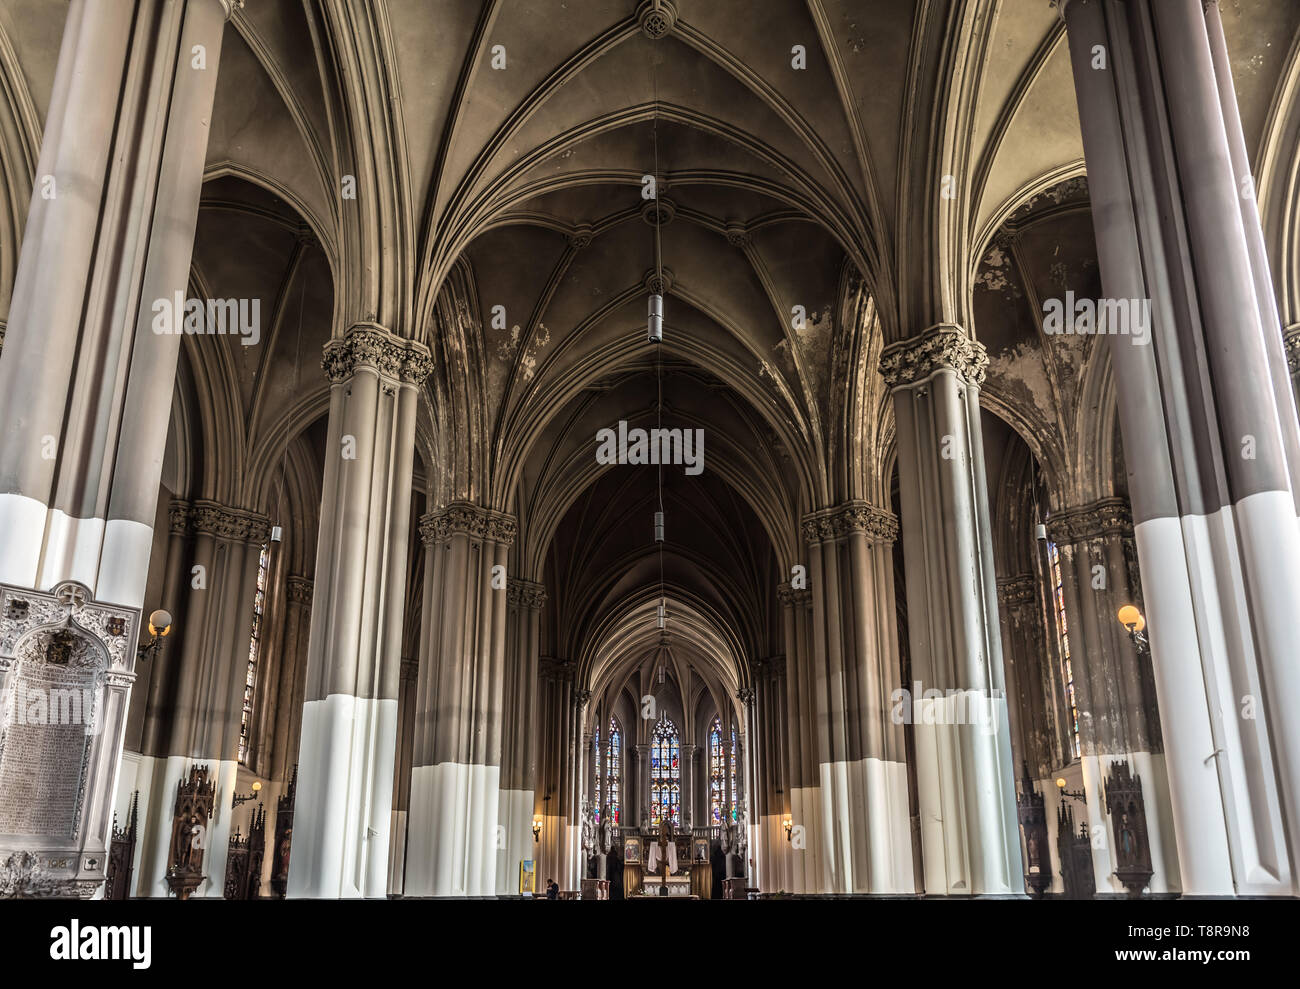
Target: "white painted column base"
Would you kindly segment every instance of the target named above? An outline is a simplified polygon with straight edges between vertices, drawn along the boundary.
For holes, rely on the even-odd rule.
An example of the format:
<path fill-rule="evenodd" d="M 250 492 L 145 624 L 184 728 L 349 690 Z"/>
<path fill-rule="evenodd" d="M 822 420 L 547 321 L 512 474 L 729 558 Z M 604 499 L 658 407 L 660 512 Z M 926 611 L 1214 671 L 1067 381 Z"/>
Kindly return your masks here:
<path fill-rule="evenodd" d="M 296 800 L 294 833 L 287 895 L 292 898 L 387 898 L 393 777 L 397 731 L 397 699 L 369 699 L 337 694 L 304 703 Z"/>
<path fill-rule="evenodd" d="M 912 700 L 926 891 L 928 895 L 1024 896 L 1024 883 L 1011 770 L 1006 698 L 971 690 L 953 690 Z"/>
<path fill-rule="evenodd" d="M 412 769 L 405 879 L 405 896 L 478 897 L 496 894 L 497 830 L 500 767 L 442 762 L 435 766 L 417 766 Z"/>

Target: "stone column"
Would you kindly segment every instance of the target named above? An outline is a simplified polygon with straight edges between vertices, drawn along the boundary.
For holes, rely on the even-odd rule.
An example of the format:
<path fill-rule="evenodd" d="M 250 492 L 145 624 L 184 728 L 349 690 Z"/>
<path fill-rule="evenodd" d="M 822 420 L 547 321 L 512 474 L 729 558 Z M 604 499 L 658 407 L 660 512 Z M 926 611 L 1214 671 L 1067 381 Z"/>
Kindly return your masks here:
<path fill-rule="evenodd" d="M 417 396 L 432 367 L 427 348 L 366 323 L 326 345 L 323 365 L 331 383 L 329 425 L 300 748 L 294 835 L 288 891 L 290 897 L 387 897 L 390 834 L 412 474 Z"/>
<path fill-rule="evenodd" d="M 74 2 L 69 6 L 16 273 L 0 369 L 0 583 L 47 591 L 71 579 L 87 588 L 91 601 L 142 608 L 180 339 L 179 335 L 152 332 L 155 300 L 171 301 L 187 287 L 213 98 L 229 0 L 183 0 L 171 4 Z M 106 769 L 83 781 L 89 805 L 104 796 L 111 808 L 119 771 L 122 734 L 108 742 Z M 82 839 L 90 849 L 110 840 L 111 814 Z"/>
<path fill-rule="evenodd" d="M 546 599 L 545 588 L 539 583 L 511 577 L 508 584 L 508 619 L 506 645 L 506 677 L 504 703 L 504 742 L 500 797 L 499 821 L 505 828 L 505 847 L 498 865 L 497 894 L 512 895 L 518 892 L 519 865 L 522 860 L 536 858 L 532 829 L 532 819 L 535 812 L 539 739 L 538 734 L 540 615 Z"/>
<path fill-rule="evenodd" d="M 1055 769 L 1070 761 L 1069 728 L 1059 717 L 1058 672 L 1052 668 L 1056 653 L 1049 648 L 1044 619 L 1043 580 L 1034 572 L 998 580 L 998 600 L 1007 690 L 1009 726 L 1014 763 L 1023 767 L 1025 776 L 1046 799 L 1048 810 L 1046 817 L 1051 881 L 1047 889 L 1059 893 L 1063 886 L 1056 846 L 1057 818 L 1053 801 L 1059 802 Z"/>
<path fill-rule="evenodd" d="M 517 531 L 513 517 L 468 504 L 457 503 L 423 517 L 419 528 L 426 544 L 426 612 L 421 632 L 421 671 L 418 689 L 405 892 L 415 896 L 493 896 L 498 892 L 497 869 L 508 832 L 500 826 L 505 643 L 508 597 L 504 560 Z"/>
<path fill-rule="evenodd" d="M 813 597 L 808 589 L 794 589 L 786 582 L 778 587 L 786 651 L 786 698 L 788 779 L 787 812 L 791 816 L 792 832 L 788 845 L 792 892 L 815 892 L 821 890 L 820 813 L 820 798 L 815 746 L 812 737 L 811 700 L 807 680 L 813 662 L 807 636 Z"/>
<path fill-rule="evenodd" d="M 926 893 L 945 895 L 1023 895 L 1024 890 L 996 596 L 979 408 L 979 390 L 989 358 L 959 327 L 940 324 L 913 338 L 886 346 L 881 356 L 881 371 L 894 396 L 913 684 L 907 687 L 915 738 Z"/>
<path fill-rule="evenodd" d="M 259 514 L 199 499 L 193 503 L 172 505 L 173 546 L 185 546 L 168 576 L 165 600 L 180 598 L 177 613 L 185 616 L 168 641 L 169 658 L 158 679 L 165 682 L 148 714 L 150 724 L 133 788 L 141 791 L 140 865 L 136 875 L 138 896 L 169 896 L 166 879 L 176 788 L 194 763 L 205 764 L 217 786 L 203 867 L 207 877 L 192 896 L 223 896 L 225 862 L 239 762 L 242 714 L 260 550 L 269 538 L 270 522 Z"/>
<path fill-rule="evenodd" d="M 405 895 L 405 859 L 412 769 L 411 756 L 414 744 L 415 708 L 418 674 L 418 662 L 415 657 L 403 656 L 400 668 L 398 730 L 399 734 L 394 775 L 394 792 L 390 848 L 389 889 L 394 896 Z"/>
<path fill-rule="evenodd" d="M 568 710 L 572 678 L 571 663 L 551 657 L 539 657 L 538 662 L 540 764 L 537 785 L 540 794 L 535 800 L 535 813 L 542 816 L 542 832 L 540 841 L 533 846 L 537 854 L 539 891 L 548 877 L 562 881 L 567 831 L 563 802 L 564 755 L 567 747 L 566 733 L 568 726 L 563 713 Z"/>
<path fill-rule="evenodd" d="M 889 590 L 897 522 L 891 513 L 862 502 L 852 502 L 805 516 L 802 531 L 810 553 L 809 577 L 815 623 L 826 630 L 818 636 L 810 661 L 815 667 L 814 716 L 819 727 L 816 758 L 821 805 L 823 868 L 826 891 L 890 894 L 913 891 L 908 822 L 907 775 L 903 751 L 902 720 L 890 718 L 891 697 L 900 680 L 896 625 Z"/>
<path fill-rule="evenodd" d="M 279 699 L 272 742 L 271 770 L 274 778 L 287 784 L 292 775 L 298 754 L 305 686 L 313 588 L 312 578 L 290 574 L 286 579 L 286 605 L 285 628 L 281 657 Z"/>
<path fill-rule="evenodd" d="M 1150 302 L 1152 342 L 1119 333 L 1109 336 L 1125 448 L 1131 464 L 1130 492 L 1137 548 L 1144 573 L 1161 575 L 1143 590 L 1164 736 L 1182 893 L 1194 895 L 1293 895 L 1297 888 L 1289 845 L 1300 845 L 1300 726 L 1289 712 L 1300 699 L 1300 647 L 1294 634 L 1294 602 L 1300 599 L 1300 538 L 1284 422 L 1295 414 L 1279 398 L 1271 335 L 1248 240 L 1240 193 L 1224 106 L 1231 84 L 1215 61 L 1205 13 L 1197 0 L 1107 6 L 1095 0 L 1071 0 L 1064 6 L 1088 169 L 1103 288 L 1110 299 Z M 1109 54 L 1104 68 L 1092 66 L 1098 45 Z"/>
<path fill-rule="evenodd" d="M 1123 498 L 1105 498 L 1088 505 L 1053 512 L 1048 522 L 1049 537 L 1059 550 L 1079 727 L 1080 757 L 1093 852 L 1096 888 L 1101 893 L 1128 894 L 1113 874 L 1116 864 L 1111 825 L 1105 810 L 1104 784 L 1111 765 L 1125 762 L 1142 780 L 1146 821 L 1154 872 L 1149 888 L 1153 894 L 1176 890 L 1177 860 L 1151 658 L 1138 652 L 1115 617 L 1121 605 L 1142 603 L 1140 589 L 1130 584 L 1132 525 L 1129 509 Z"/>

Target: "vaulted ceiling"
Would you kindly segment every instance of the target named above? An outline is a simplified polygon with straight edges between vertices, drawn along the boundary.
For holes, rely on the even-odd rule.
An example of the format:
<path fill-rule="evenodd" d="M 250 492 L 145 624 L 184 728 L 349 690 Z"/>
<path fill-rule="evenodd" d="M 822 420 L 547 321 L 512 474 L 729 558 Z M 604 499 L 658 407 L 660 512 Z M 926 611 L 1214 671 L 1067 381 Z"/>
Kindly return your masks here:
<path fill-rule="evenodd" d="M 565 587 L 553 619 L 555 648 L 610 663 L 607 638 L 658 583 L 658 550 L 650 538 L 651 472 L 594 463 L 594 431 L 622 420 L 648 425 L 662 400 L 664 425 L 706 429 L 706 475 L 670 478 L 665 576 L 680 607 L 749 659 L 767 647 L 773 583 L 799 559 L 799 516 L 855 497 L 888 505 L 893 419 L 875 364 L 881 345 L 945 320 L 965 326 L 992 350 L 989 404 L 1023 436 L 1064 492 L 1081 477 L 1077 407 L 1090 401 L 1064 371 L 1087 356 L 1035 338 L 1026 297 L 1047 281 L 1084 290 L 1096 279 L 1085 198 L 1052 205 L 1051 193 L 1084 172 L 1064 30 L 1049 0 L 247 0 L 224 35 L 194 269 L 195 283 L 212 296 L 260 297 L 265 329 L 260 347 L 206 337 L 186 349 L 188 443 L 219 446 L 186 483 L 253 509 L 270 510 L 286 450 L 310 456 L 309 430 L 326 408 L 320 346 L 358 321 L 371 320 L 431 345 L 437 364 L 421 416 L 419 481 L 431 506 L 467 498 L 520 517 L 514 573 Z M 6 301 L 32 154 L 49 95 L 66 2 L 0 0 L 0 64 L 13 117 L 28 136 L 3 142 L 4 195 L 15 218 L 0 249 Z M 1300 6 L 1288 0 L 1238 0 L 1222 4 L 1248 143 L 1284 160 L 1284 113 L 1297 89 Z M 655 218 L 667 301 L 662 355 L 645 341 L 646 300 L 656 267 Z M 643 198 L 646 175 L 656 177 L 657 202 Z"/>

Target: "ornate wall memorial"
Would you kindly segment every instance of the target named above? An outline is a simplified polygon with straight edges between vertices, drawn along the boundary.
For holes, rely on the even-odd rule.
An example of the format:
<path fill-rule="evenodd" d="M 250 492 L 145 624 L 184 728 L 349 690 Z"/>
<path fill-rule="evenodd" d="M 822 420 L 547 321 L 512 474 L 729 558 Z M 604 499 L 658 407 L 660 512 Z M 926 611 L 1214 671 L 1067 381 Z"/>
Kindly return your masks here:
<path fill-rule="evenodd" d="M 112 824 L 110 801 L 133 679 L 139 610 L 95 602 L 84 584 L 66 580 L 47 593 L 0 584 L 0 896 L 92 896 L 104 881 Z"/>

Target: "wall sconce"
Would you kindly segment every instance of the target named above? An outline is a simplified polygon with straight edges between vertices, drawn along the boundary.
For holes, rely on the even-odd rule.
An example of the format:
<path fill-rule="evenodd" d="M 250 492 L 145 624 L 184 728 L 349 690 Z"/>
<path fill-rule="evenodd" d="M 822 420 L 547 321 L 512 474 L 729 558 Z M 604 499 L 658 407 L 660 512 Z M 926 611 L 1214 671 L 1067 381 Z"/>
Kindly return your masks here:
<path fill-rule="evenodd" d="M 260 791 L 262 784 L 258 781 L 253 781 L 250 794 L 244 795 L 236 794 L 232 795 L 232 808 L 237 807 L 242 803 L 256 799 Z"/>
<path fill-rule="evenodd" d="M 137 660 L 152 659 L 161 647 L 163 638 L 169 634 L 173 623 L 173 616 L 161 608 L 151 613 L 148 620 L 148 627 L 151 637 L 150 641 L 145 645 L 137 647 Z"/>
<path fill-rule="evenodd" d="M 1147 654 L 1149 650 L 1148 640 L 1144 633 L 1146 623 L 1144 617 L 1136 606 L 1129 604 L 1119 609 L 1117 617 L 1120 623 L 1124 627 L 1140 654 Z"/>
<path fill-rule="evenodd" d="M 1066 780 L 1062 777 L 1058 777 L 1055 781 L 1057 787 L 1063 797 L 1069 797 L 1077 800 L 1085 805 L 1087 804 L 1086 793 L 1082 791 L 1071 791 L 1066 789 Z"/>
<path fill-rule="evenodd" d="M 539 815 L 535 815 L 532 824 L 532 831 L 535 843 L 539 843 L 542 827 L 542 817 Z"/>
<path fill-rule="evenodd" d="M 791 816 L 785 815 L 782 825 L 788 842 L 792 842 L 793 821 Z"/>

